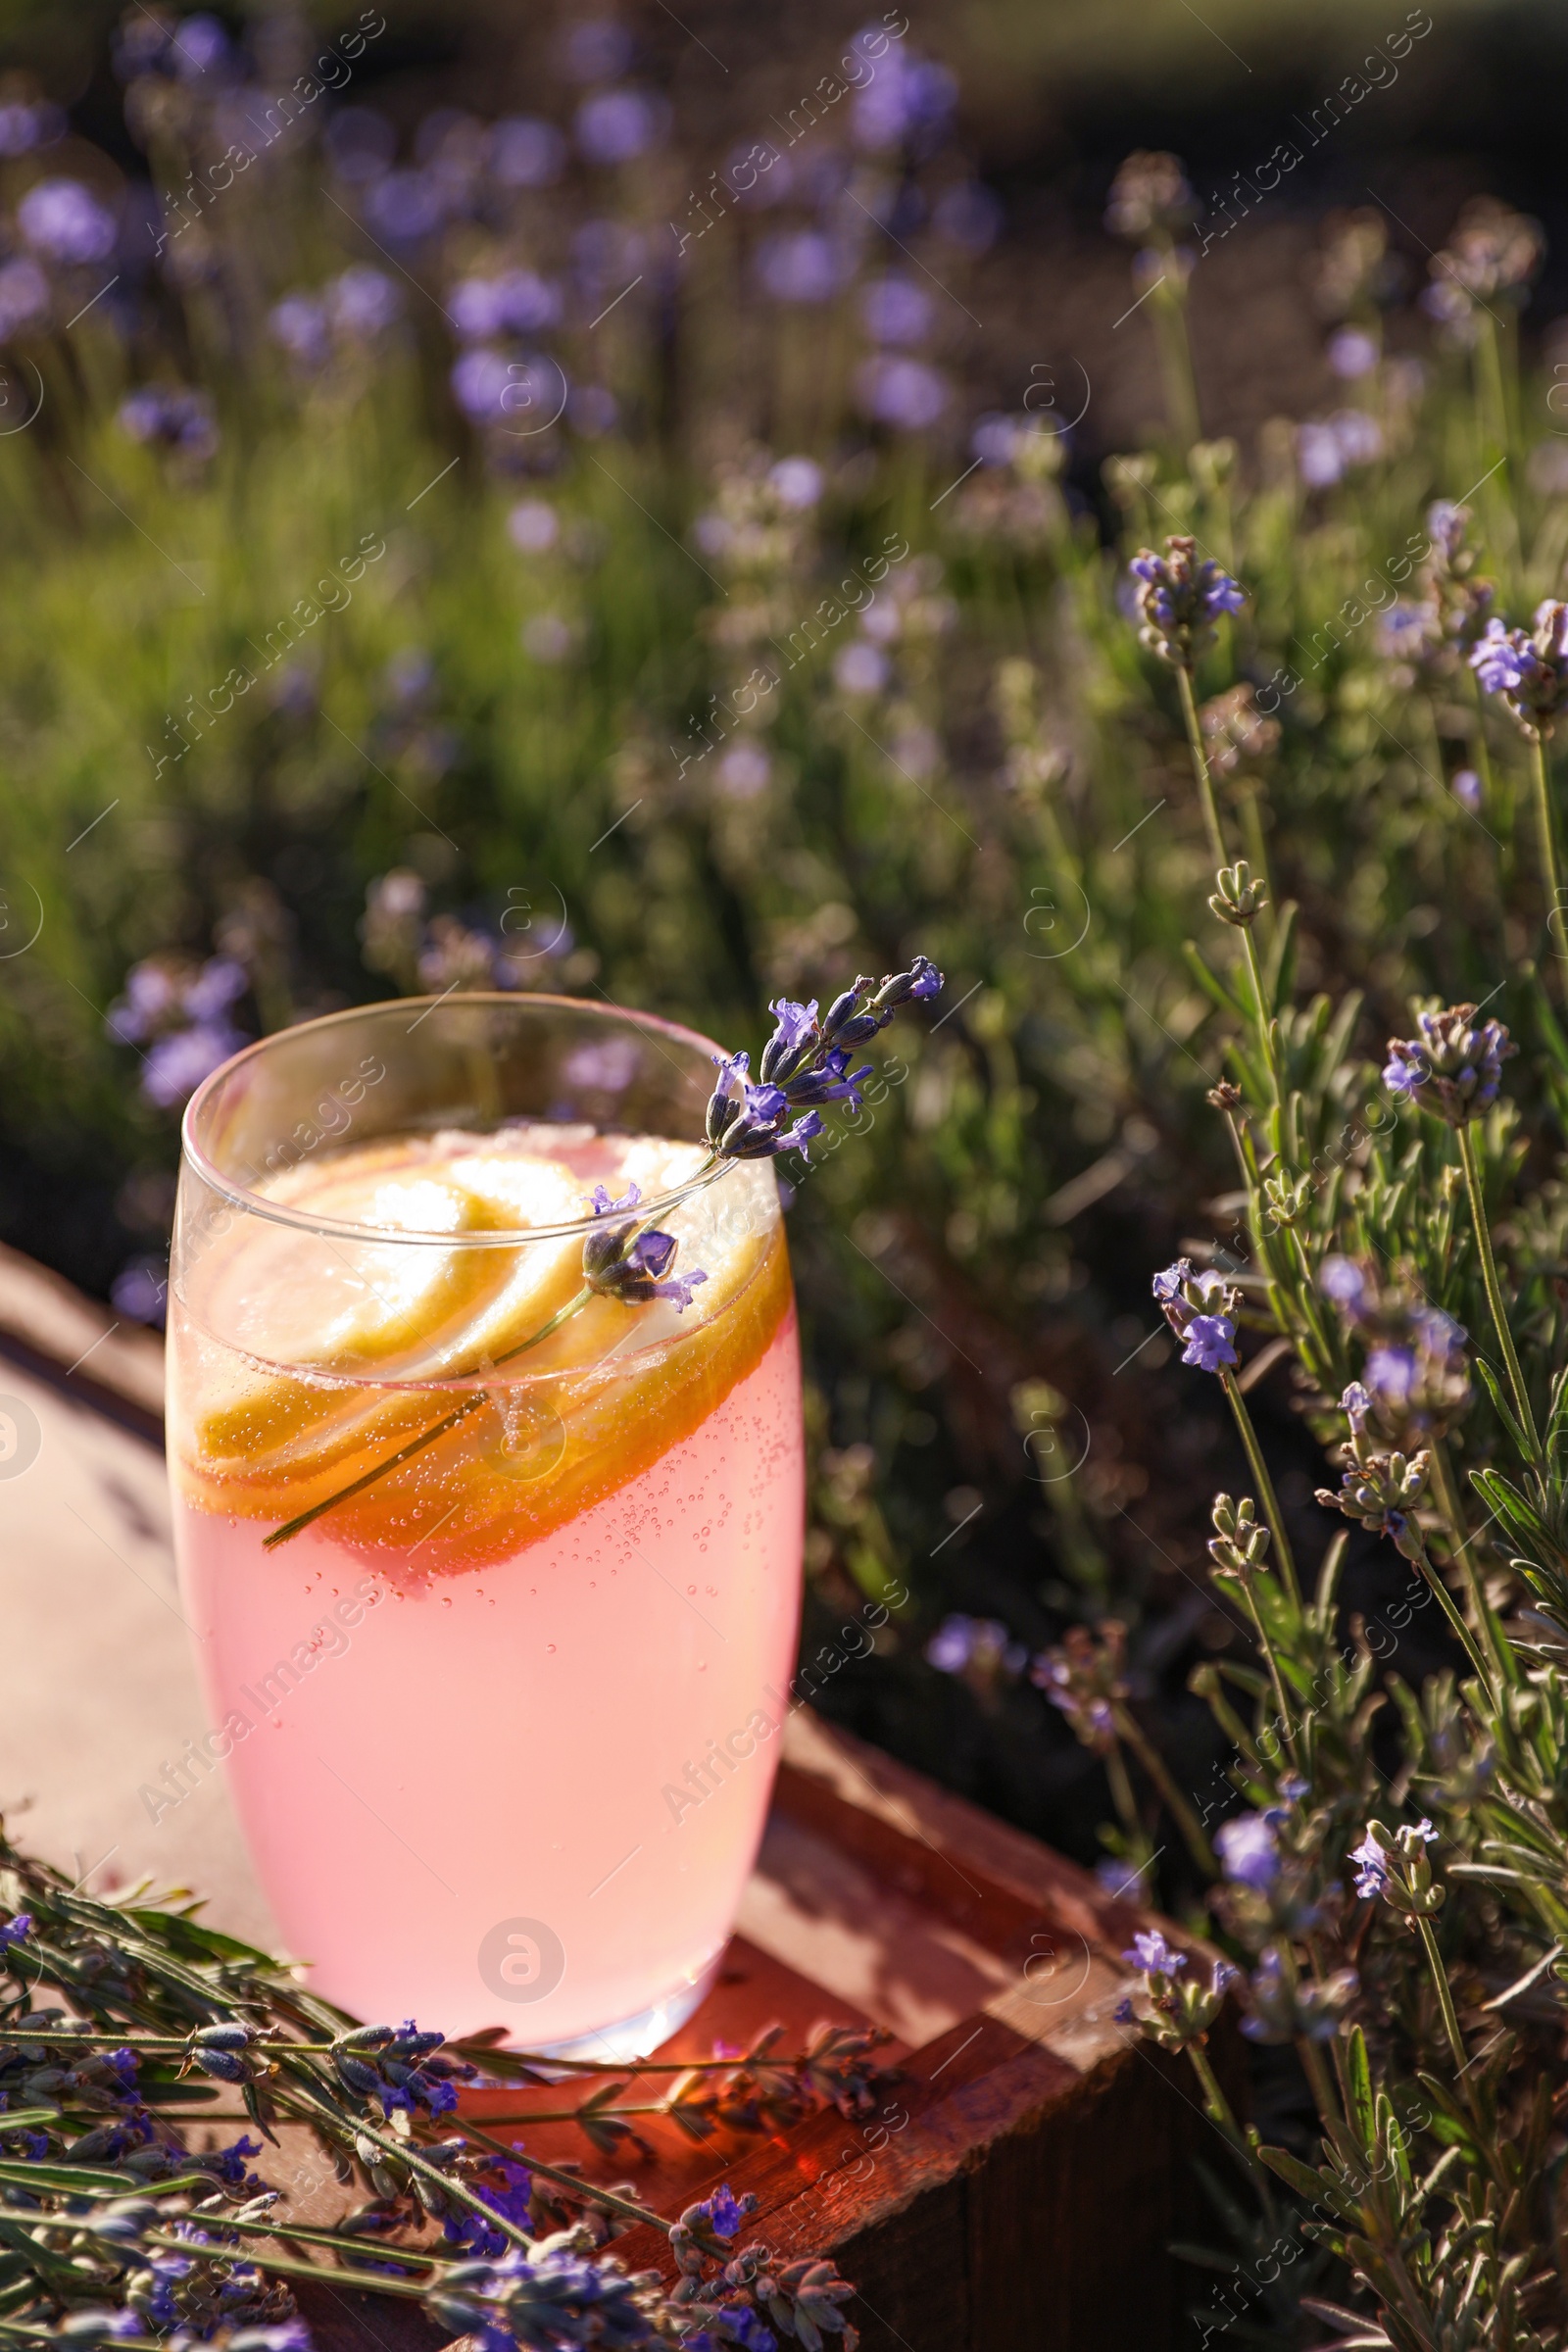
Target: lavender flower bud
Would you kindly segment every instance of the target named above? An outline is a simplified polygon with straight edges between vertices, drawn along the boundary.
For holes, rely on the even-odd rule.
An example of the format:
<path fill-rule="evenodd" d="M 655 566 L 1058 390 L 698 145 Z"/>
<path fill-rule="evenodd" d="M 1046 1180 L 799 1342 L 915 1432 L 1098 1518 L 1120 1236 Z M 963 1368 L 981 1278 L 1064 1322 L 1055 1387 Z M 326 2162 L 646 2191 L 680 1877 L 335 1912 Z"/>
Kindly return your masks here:
<path fill-rule="evenodd" d="M 873 1000 L 873 1010 L 890 1011 L 906 1002 L 929 1000 L 941 991 L 944 976 L 925 956 L 917 954 L 907 971 L 884 977 Z"/>
<path fill-rule="evenodd" d="M 1236 927 L 1249 928 L 1267 902 L 1267 895 L 1261 883 L 1253 879 L 1248 860 L 1238 859 L 1234 865 L 1220 868 L 1216 875 L 1216 892 L 1207 899 L 1210 909 L 1222 920 Z"/>
<path fill-rule="evenodd" d="M 1426 1488 L 1431 1456 L 1425 1448 L 1411 1455 L 1380 1450 L 1366 1428 L 1373 1404 L 1362 1383 L 1351 1383 L 1341 1399 L 1350 1425 L 1350 1438 L 1339 1450 L 1344 1472 L 1340 1491 L 1317 1490 L 1316 1498 L 1325 1508 L 1335 1508 L 1365 1526 L 1370 1533 L 1390 1535 L 1402 1555 L 1416 1562 L 1425 1559 L 1425 1546 L 1413 1512 Z"/>
<path fill-rule="evenodd" d="M 190 2035 L 187 2046 L 189 2056 L 201 2071 L 218 2080 L 240 2085 L 249 2080 L 253 2071 L 242 2054 L 254 2035 L 252 2030 L 240 2024 L 219 2024 L 199 2029 Z"/>
<path fill-rule="evenodd" d="M 1234 1504 L 1229 1494 L 1219 1494 L 1215 1498 L 1210 1516 L 1216 1535 L 1207 1547 L 1219 1575 L 1245 1582 L 1255 1570 L 1263 1566 L 1271 1540 L 1270 1530 L 1256 1520 L 1254 1501 L 1249 1496 Z"/>

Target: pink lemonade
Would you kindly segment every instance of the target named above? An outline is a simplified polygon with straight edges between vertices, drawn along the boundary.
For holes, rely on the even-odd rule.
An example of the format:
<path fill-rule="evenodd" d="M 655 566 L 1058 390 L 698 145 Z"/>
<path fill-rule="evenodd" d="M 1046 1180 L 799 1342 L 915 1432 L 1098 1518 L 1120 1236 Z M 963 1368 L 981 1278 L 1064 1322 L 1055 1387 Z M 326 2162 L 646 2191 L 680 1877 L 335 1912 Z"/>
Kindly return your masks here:
<path fill-rule="evenodd" d="M 593 1182 L 676 1190 L 702 1156 L 692 1146 L 532 1126 L 507 1137 L 444 1133 L 330 1152 L 269 1189 L 280 1203 L 375 1237 L 322 1250 L 318 1232 L 254 1217 L 196 1253 L 172 1316 L 171 1426 L 179 1567 L 210 1714 L 206 1754 L 224 1760 L 252 1854 L 288 1944 L 321 1994 L 370 2022 L 414 2017 L 453 2034 L 500 2024 L 518 2046 L 626 2055 L 656 2047 L 697 2004 L 725 1942 L 763 1826 L 797 1635 L 804 1510 L 799 1347 L 771 1169 L 747 1168 L 685 1197 L 659 1223 L 680 1237 L 680 1266 L 708 1273 L 686 1310 L 596 1298 L 542 1345 L 514 1352 L 580 1283 L 582 1235 L 559 1235 Z M 273 1548 L 265 1539 L 446 1419 L 456 1426 Z M 482 1236 L 489 1220 L 543 1228 L 537 1247 L 441 1247 L 440 1235 Z"/>

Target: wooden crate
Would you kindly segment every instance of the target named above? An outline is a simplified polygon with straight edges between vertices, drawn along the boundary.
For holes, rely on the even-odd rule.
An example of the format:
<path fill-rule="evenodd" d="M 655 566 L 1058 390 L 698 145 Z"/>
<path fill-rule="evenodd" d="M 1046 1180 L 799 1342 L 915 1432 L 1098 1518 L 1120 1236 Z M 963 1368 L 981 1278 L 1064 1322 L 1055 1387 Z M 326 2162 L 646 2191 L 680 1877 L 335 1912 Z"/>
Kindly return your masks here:
<path fill-rule="evenodd" d="M 1155 2352 L 1182 2339 L 1181 2309 L 1199 2283 L 1167 2254 L 1171 2237 L 1211 2231 L 1194 2188 L 1194 2156 L 1219 2153 L 1183 2070 L 1167 2064 L 1114 2021 L 1128 1974 L 1117 1955 L 1149 1915 L 1108 1898 L 1090 1875 L 800 1706 L 788 1720 L 773 1813 L 718 1982 L 670 2053 L 705 2057 L 778 2019 L 793 2047 L 820 2018 L 883 2026 L 896 2071 L 865 2119 L 821 2113 L 786 2134 L 695 2147 L 668 2125 L 654 2126 L 652 2162 L 586 2163 L 590 2179 L 635 2178 L 639 2196 L 669 2214 L 725 2179 L 760 2198 L 757 2230 L 782 2251 L 831 2253 L 859 2291 L 851 2312 L 870 2352 Z M 154 1822 L 139 1791 L 202 1723 L 170 1553 L 162 1456 L 154 1442 L 158 1346 L 10 1252 L 0 1252 L 0 1413 L 8 1396 L 35 1417 L 39 1450 L 26 1471 L 0 1481 L 0 1590 L 11 1638 L 0 1654 L 0 1794 L 24 1839 L 107 1887 L 143 1874 L 206 1888 L 213 1923 L 266 1943 L 275 1938 L 217 1779 Z M 402 2309 L 333 2289 L 308 2293 L 327 2352 L 413 2352 L 438 2338 Z M 290 2151 L 300 2216 L 340 2211 L 343 2195 L 302 2142 Z M 588 2154 L 572 2128 L 509 2121 L 496 2128 L 552 2161 Z M 518 2117 L 559 2093 L 469 2093 L 475 2117 Z M 662 2238 L 637 2230 L 616 2244 L 632 2267 L 669 2267 Z"/>

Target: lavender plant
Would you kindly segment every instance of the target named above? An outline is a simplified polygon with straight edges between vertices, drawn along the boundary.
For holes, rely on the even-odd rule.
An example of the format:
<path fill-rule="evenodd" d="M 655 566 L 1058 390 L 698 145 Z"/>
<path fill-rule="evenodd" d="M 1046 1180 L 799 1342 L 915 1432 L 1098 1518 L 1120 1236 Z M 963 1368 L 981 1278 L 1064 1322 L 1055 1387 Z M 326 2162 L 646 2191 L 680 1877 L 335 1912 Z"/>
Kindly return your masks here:
<path fill-rule="evenodd" d="M 144 1888 L 111 1904 L 0 1838 L 0 2332 L 15 2343 L 213 2344 L 236 2352 L 308 2352 L 313 2338 L 295 2292 L 346 2286 L 417 2305 L 442 2328 L 500 2347 L 677 2342 L 701 2352 L 858 2341 L 844 2307 L 852 2291 L 828 2261 L 781 2257 L 743 2233 L 757 2201 L 722 2184 L 668 2223 L 639 2201 L 630 2183 L 603 2189 L 496 2136 L 461 2112 L 457 2087 L 479 2077 L 534 2083 L 550 2079 L 491 2034 L 450 2046 L 438 2032 L 354 2024 L 263 1953 L 203 1927 L 190 1900 L 164 1904 Z M 852 2116 L 867 2103 L 873 2033 L 822 2026 L 801 2055 L 781 2054 L 775 2027 L 746 2054 L 693 2067 L 551 2065 L 550 2076 L 602 2078 L 589 2097 L 525 2120 L 574 2120 L 599 2151 L 612 2155 L 637 2135 L 626 2115 L 668 2117 L 694 2138 L 772 2131 L 830 2101 Z M 255 2166 L 283 2124 L 299 2127 L 356 2204 L 328 2226 L 302 2223 Z M 668 2238 L 673 2278 L 628 2270 L 608 2247 L 639 2224 Z M 678 2075 L 660 2101 L 621 2102 L 627 2076 Z M 249 2125 L 224 2145 L 212 2125 Z"/>

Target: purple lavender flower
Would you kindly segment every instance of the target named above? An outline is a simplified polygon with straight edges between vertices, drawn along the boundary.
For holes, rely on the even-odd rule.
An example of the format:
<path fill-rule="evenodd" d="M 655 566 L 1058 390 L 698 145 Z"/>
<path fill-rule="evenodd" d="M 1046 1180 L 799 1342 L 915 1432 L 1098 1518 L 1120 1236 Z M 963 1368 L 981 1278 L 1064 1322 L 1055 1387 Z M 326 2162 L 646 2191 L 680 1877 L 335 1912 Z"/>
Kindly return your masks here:
<path fill-rule="evenodd" d="M 1174 1977 L 1188 1967 L 1187 1955 L 1171 1947 L 1159 1930 L 1136 1933 L 1132 1947 L 1121 1954 L 1123 1961 L 1151 1976 Z"/>
<path fill-rule="evenodd" d="M 1548 598 L 1537 608 L 1532 630 L 1507 629 L 1499 618 L 1491 618 L 1469 658 L 1485 692 L 1498 694 L 1527 738 L 1549 739 L 1568 695 L 1568 603 Z"/>
<path fill-rule="evenodd" d="M 1281 1864 L 1274 1827 L 1268 1814 L 1250 1813 L 1226 1822 L 1215 1833 L 1214 1841 L 1227 1879 L 1256 1889 L 1266 1889 L 1278 1876 Z"/>
<path fill-rule="evenodd" d="M 208 459 L 218 450 L 219 435 L 208 394 L 178 386 L 148 385 L 125 398 L 118 413 L 118 423 L 132 439 L 145 443 L 155 443 L 193 458 Z"/>
<path fill-rule="evenodd" d="M 871 696 L 881 693 L 887 684 L 891 673 L 887 658 L 873 645 L 858 640 L 844 648 L 834 659 L 832 672 L 836 684 L 844 694 L 854 696 Z"/>
<path fill-rule="evenodd" d="M 358 2028 L 338 2036 L 332 2046 L 333 2063 L 344 2084 L 359 2097 L 376 2096 L 386 2117 L 396 2110 L 412 2113 L 420 2107 L 433 2116 L 452 2111 L 456 2104 L 456 2080 L 471 2079 L 476 2070 L 470 2065 L 436 2055 L 446 2037 L 438 2031 L 420 2031 L 411 2018 L 395 2030 L 387 2026 Z"/>
<path fill-rule="evenodd" d="M 1301 481 L 1310 489 L 1330 488 L 1342 478 L 1344 464 L 1340 447 L 1331 425 L 1323 420 L 1306 420 L 1297 428 L 1297 465 Z"/>
<path fill-rule="evenodd" d="M 726 2239 L 736 2234 L 746 2218 L 746 2208 L 734 2195 L 727 2183 L 723 2183 L 705 2203 L 708 2220 L 715 2234 Z"/>
<path fill-rule="evenodd" d="M 740 2348 L 740 2352 L 778 2352 L 777 2339 L 755 2305 L 747 2302 L 735 2302 L 720 2306 L 723 2316 L 725 2340 L 735 2342 Z"/>
<path fill-rule="evenodd" d="M 1235 1326 L 1229 1316 L 1200 1314 L 1193 1317 L 1188 1327 L 1187 1342 L 1182 1357 L 1183 1362 L 1212 1373 L 1237 1365 L 1239 1359 L 1234 1346 Z"/>
<path fill-rule="evenodd" d="M 1498 616 L 1488 622 L 1483 638 L 1472 652 L 1471 665 L 1477 672 L 1482 686 L 1487 693 L 1516 692 L 1537 667 L 1534 652 L 1522 628 L 1509 629 Z"/>
<path fill-rule="evenodd" d="M 469 2209 L 457 2214 L 447 2214 L 443 2219 L 443 2238 L 470 2258 L 493 2261 L 503 2258 L 512 2242 L 504 2232 L 482 2215 Z M 488 2198 L 487 2192 L 481 2187 L 477 2193 Z M 369 2267 L 380 2269 L 387 2266 L 374 2265 Z"/>
<path fill-rule="evenodd" d="M 1430 1451 L 1389 1453 L 1380 1450 L 1368 1425 L 1375 1401 L 1364 1385 L 1356 1381 L 1347 1388 L 1341 1401 L 1350 1423 L 1350 1439 L 1338 1450 L 1344 1473 L 1340 1490 L 1318 1489 L 1315 1497 L 1325 1508 L 1336 1508 L 1364 1526 L 1369 1533 L 1389 1535 L 1403 1555 L 1417 1561 L 1425 1560 L 1423 1538 L 1412 1512 L 1424 1493 L 1430 1466 Z"/>
<path fill-rule="evenodd" d="M 1435 601 L 1424 601 L 1417 604 L 1395 603 L 1380 617 L 1378 627 L 1379 650 L 1387 659 L 1418 663 L 1442 643 L 1441 617 Z"/>
<path fill-rule="evenodd" d="M 937 1671 L 947 1674 L 960 1674 L 968 1663 L 974 1644 L 975 1620 L 961 1613 L 953 1613 L 947 1617 L 925 1644 L 925 1658 Z"/>
<path fill-rule="evenodd" d="M 204 1025 L 181 1030 L 157 1040 L 146 1055 L 140 1082 L 143 1093 L 161 1108 L 173 1108 L 182 1105 L 199 1085 L 248 1041 L 225 1025 Z"/>
<path fill-rule="evenodd" d="M 1367 1284 L 1363 1271 L 1354 1261 L 1342 1255 L 1332 1254 L 1323 1260 L 1319 1273 L 1319 1285 L 1324 1294 L 1351 1320 L 1366 1296 Z"/>
<path fill-rule="evenodd" d="M 1250 2040 L 1277 2045 L 1300 2038 L 1321 2044 L 1334 2040 L 1342 2020 L 1359 1990 L 1355 1971 L 1340 1970 L 1321 1983 L 1301 1983 L 1285 1965 L 1281 1950 L 1272 1944 L 1264 1949 L 1249 1988 L 1250 2009 L 1241 2029 Z"/>
<path fill-rule="evenodd" d="M 1136 602 L 1144 616 L 1141 641 L 1172 663 L 1190 667 L 1214 635 L 1214 624 L 1222 613 L 1239 612 L 1247 599 L 1244 589 L 1213 558 L 1199 559 L 1196 542 L 1191 536 L 1175 535 L 1166 539 L 1164 556 L 1144 548 L 1132 560 L 1128 569 L 1139 583 Z"/>
<path fill-rule="evenodd" d="M 778 1087 L 753 1083 L 749 1077 L 749 1054 L 742 1053 L 732 1056 L 715 1057 L 720 1077 L 709 1103 L 708 1130 L 710 1143 L 726 1157 L 768 1157 L 790 1149 L 801 1149 L 822 1130 L 822 1121 L 810 1110 L 791 1129 L 784 1128 L 790 1109 L 789 1097 Z"/>
<path fill-rule="evenodd" d="M 465 351 L 452 366 L 449 379 L 454 396 L 466 415 L 476 423 L 499 424 L 505 416 L 505 399 L 515 383 L 511 365 L 500 353 L 483 346 Z"/>
<path fill-rule="evenodd" d="M 907 276 L 894 273 L 872 281 L 863 287 L 860 298 L 861 317 L 868 334 L 877 343 L 898 345 L 916 344 L 928 333 L 934 309 L 930 297 Z"/>
<path fill-rule="evenodd" d="M 900 430 L 921 431 L 936 423 L 946 410 L 950 395 L 948 383 L 938 370 L 917 360 L 883 356 L 866 361 L 856 372 L 856 395 L 864 413 L 875 421 Z"/>
<path fill-rule="evenodd" d="M 18 225 L 26 244 L 45 259 L 65 268 L 104 261 L 114 250 L 118 231 L 115 217 L 80 181 L 67 177 L 53 177 L 37 182 L 21 201 L 17 213 Z"/>
<path fill-rule="evenodd" d="M 889 51 L 880 62 L 876 77 L 856 92 L 852 129 L 858 145 L 877 154 L 902 145 L 913 148 L 918 153 L 929 153 L 947 127 L 956 101 L 956 83 L 945 68 L 905 51 Z"/>
<path fill-rule="evenodd" d="M 0 1953 L 6 1953 L 15 1945 L 23 1941 L 31 1932 L 34 1925 L 32 1915 L 20 1913 L 0 1925 Z"/>
<path fill-rule="evenodd" d="M 1470 510 L 1457 502 L 1440 499 L 1429 507 L 1426 519 L 1429 535 L 1446 562 L 1451 564 L 1463 547 Z"/>
<path fill-rule="evenodd" d="M 0 156 L 13 157 L 29 152 L 41 143 L 54 110 L 14 101 L 0 105 Z"/>
<path fill-rule="evenodd" d="M 858 1084 L 869 1073 L 848 1069 L 851 1050 L 885 1027 L 901 1004 L 928 1000 L 941 990 L 944 978 L 926 956 L 917 954 L 907 970 L 884 975 L 879 983 L 861 975 L 820 1016 L 815 1000 L 808 1005 L 781 999 L 774 1004 L 775 1029 L 762 1054 L 759 1081 L 752 1081 L 748 1054 L 714 1056 L 719 1078 L 708 1104 L 707 1133 L 710 1149 L 720 1158 L 764 1158 L 805 1145 L 823 1130 L 815 1103 L 844 1100 L 858 1107 Z M 792 1127 L 785 1122 L 801 1111 Z"/>
<path fill-rule="evenodd" d="M 1391 1040 L 1382 1077 L 1392 1092 L 1407 1096 L 1411 1102 L 1457 1128 L 1490 1108 L 1499 1093 L 1502 1061 L 1516 1052 L 1504 1025 L 1494 1019 L 1477 1023 L 1475 1004 L 1467 1004 L 1418 1013 L 1418 1039 Z"/>
<path fill-rule="evenodd" d="M 1152 1291 L 1174 1334 L 1183 1346 L 1183 1361 L 1214 1374 L 1237 1365 L 1235 1317 L 1240 1296 L 1217 1270 L 1211 1268 L 1196 1276 L 1190 1261 L 1184 1258 L 1153 1276 Z"/>
<path fill-rule="evenodd" d="M 0 341 L 6 341 L 41 321 L 48 314 L 50 307 L 50 289 L 48 280 L 35 263 L 20 257 L 0 267 Z"/>
<path fill-rule="evenodd" d="M 768 483 L 779 503 L 786 511 L 794 513 L 808 511 L 816 506 L 821 497 L 824 477 L 820 466 L 808 458 L 796 456 L 778 460 L 768 471 Z"/>
<path fill-rule="evenodd" d="M 1368 1831 L 1359 1846 L 1351 1850 L 1348 1858 L 1356 1867 L 1355 1894 L 1361 1899 L 1370 1899 L 1381 1893 L 1389 1881 L 1389 1855 Z"/>
<path fill-rule="evenodd" d="M 604 91 L 584 101 L 577 113 L 574 128 L 579 151 L 589 163 L 602 167 L 611 167 L 630 162 L 653 146 L 661 136 L 666 117 L 661 103 L 641 90 L 625 87 Z"/>
<path fill-rule="evenodd" d="M 329 343 L 324 306 L 310 296 L 297 293 L 284 298 L 270 310 L 268 320 L 269 329 L 274 341 L 303 367 L 319 367 L 327 355 Z"/>
<path fill-rule="evenodd" d="M 412 244 L 431 234 L 441 226 L 445 209 L 438 186 L 428 173 L 408 170 L 391 171 L 370 184 L 365 204 L 372 230 L 393 244 Z"/>
<path fill-rule="evenodd" d="M 225 2148 L 214 2150 L 197 2160 L 204 2166 L 216 2170 L 220 2178 L 228 2185 L 242 2187 L 246 2183 L 248 2162 L 263 2152 L 263 2143 L 244 2134 Z"/>
<path fill-rule="evenodd" d="M 849 250 L 818 230 L 800 230 L 772 236 L 763 241 L 758 253 L 757 270 L 763 291 L 776 301 L 800 304 L 824 304 L 838 294 L 854 272 L 854 262 Z"/>
<path fill-rule="evenodd" d="M 460 281 L 448 296 L 448 309 L 459 333 L 466 340 L 484 341 L 508 334 L 532 334 L 560 323 L 563 303 L 559 290 L 532 270 L 514 269 L 496 277 L 473 276 Z"/>
<path fill-rule="evenodd" d="M 372 339 L 396 322 L 403 313 L 403 295 L 396 282 L 383 271 L 368 266 L 355 266 L 343 271 L 327 288 L 327 310 L 332 325 L 349 340 L 365 341 Z"/>
<path fill-rule="evenodd" d="M 1379 350 L 1377 340 L 1363 329 L 1348 325 L 1337 330 L 1329 339 L 1326 355 L 1331 371 L 1344 380 L 1355 380 L 1372 372 L 1378 364 Z"/>
<path fill-rule="evenodd" d="M 1456 770 L 1451 780 L 1451 787 L 1455 797 L 1464 808 L 1472 813 L 1479 813 L 1483 800 L 1483 790 L 1480 775 L 1476 770 L 1467 766 Z"/>
<path fill-rule="evenodd" d="M 566 142 L 556 126 L 539 118 L 512 116 L 495 123 L 491 146 L 490 171 L 502 187 L 542 187 L 552 185 L 560 176 L 566 157 Z"/>
<path fill-rule="evenodd" d="M 1407 1402 L 1417 1379 L 1417 1360 L 1414 1348 L 1382 1345 L 1369 1352 L 1364 1369 L 1366 1387 L 1382 1401 L 1397 1407 Z"/>
<path fill-rule="evenodd" d="M 181 19 L 172 41 L 172 61 L 179 78 L 193 82 L 225 64 L 231 54 L 228 37 L 220 20 L 206 12 L 198 12 Z"/>
<path fill-rule="evenodd" d="M 183 993 L 184 1010 L 191 1020 L 198 1023 L 216 1020 L 245 994 L 250 982 L 245 968 L 233 956 L 218 956 L 208 959 L 193 979 L 187 983 Z"/>
<path fill-rule="evenodd" d="M 715 772 L 718 784 L 727 798 L 742 802 L 755 799 L 766 789 L 772 774 L 772 763 L 768 753 L 756 743 L 742 740 L 724 754 Z"/>

